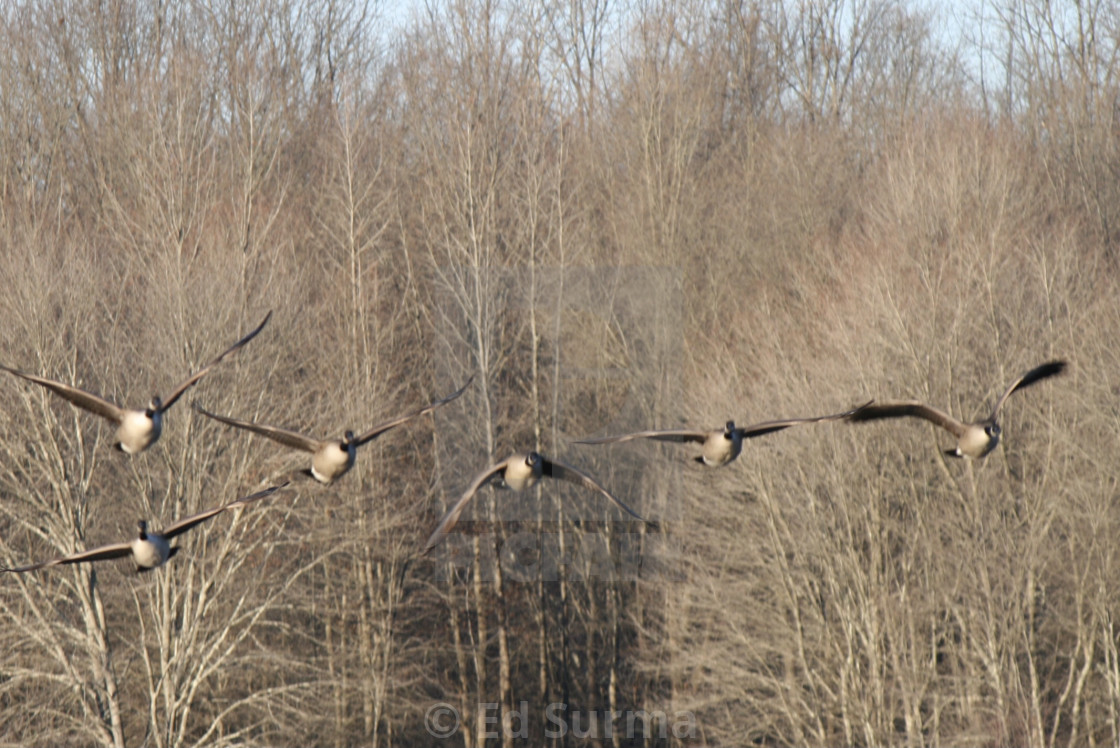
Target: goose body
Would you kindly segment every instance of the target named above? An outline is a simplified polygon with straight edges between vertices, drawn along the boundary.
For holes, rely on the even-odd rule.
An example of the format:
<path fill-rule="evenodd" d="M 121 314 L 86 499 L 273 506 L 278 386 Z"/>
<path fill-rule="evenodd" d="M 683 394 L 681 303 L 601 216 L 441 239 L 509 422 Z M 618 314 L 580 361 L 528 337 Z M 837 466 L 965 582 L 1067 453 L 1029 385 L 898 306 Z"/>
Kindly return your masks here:
<path fill-rule="evenodd" d="M 507 488 L 517 491 L 521 491 L 529 489 L 536 485 L 544 473 L 545 458 L 532 451 L 522 459 L 508 459 L 501 473 L 501 480 Z"/>
<path fill-rule="evenodd" d="M 853 413 L 846 418 L 849 422 L 862 422 L 874 420 L 904 417 L 917 417 L 928 421 L 946 430 L 957 438 L 957 446 L 944 452 L 947 456 L 980 459 L 991 453 L 999 444 L 1001 433 L 998 417 L 1001 407 L 1011 394 L 1041 380 L 1063 373 L 1068 363 L 1060 359 L 1043 364 L 1025 373 L 1009 385 L 997 401 L 989 417 L 972 423 L 965 423 L 938 409 L 918 401 L 893 401 L 870 405 Z"/>
<path fill-rule="evenodd" d="M 146 532 L 146 528 L 141 527 L 141 536 L 132 540 L 130 544 L 130 550 L 138 571 L 145 570 L 150 570 L 164 564 L 178 551 L 178 547 L 172 547 L 168 538 L 164 535 Z"/>
<path fill-rule="evenodd" d="M 960 457 L 964 456 L 974 459 L 978 459 L 986 456 L 998 446 L 1000 438 L 1001 430 L 998 424 L 994 423 L 986 425 L 967 424 L 959 437 L 957 449 L 951 451 L 953 456 Z"/>
<path fill-rule="evenodd" d="M 701 455 L 695 459 L 710 467 L 720 467 L 729 463 L 735 459 L 741 454 L 744 435 L 744 430 L 735 428 L 734 421 L 729 421 L 724 431 L 710 433 L 704 441 L 701 447 Z"/>
<path fill-rule="evenodd" d="M 347 432 L 346 438 L 339 442 L 329 441 L 322 444 L 313 455 L 310 471 L 312 478 L 323 484 L 330 484 L 351 469 L 355 462 L 358 446 L 351 432 Z"/>
<path fill-rule="evenodd" d="M 50 390 L 74 405 L 117 424 L 113 447 L 128 454 L 136 454 L 144 451 L 157 442 L 162 432 L 163 415 L 182 395 L 227 356 L 238 350 L 256 336 L 268 322 L 271 316 L 270 311 L 260 325 L 178 385 L 164 401 L 158 396 L 153 397 L 146 408 L 138 409 L 123 408 L 93 393 L 65 383 L 25 373 L 0 364 L 0 369 Z"/>
<path fill-rule="evenodd" d="M 144 410 L 126 410 L 122 412 L 120 423 L 115 436 L 114 446 L 127 454 L 135 454 L 145 450 L 158 440 L 162 432 L 162 411 L 157 407 Z"/>
<path fill-rule="evenodd" d="M 145 519 L 138 521 L 138 535 L 131 540 L 103 546 L 57 558 L 52 560 L 15 568 L 1 568 L 0 572 L 23 573 L 54 566 L 97 561 L 131 556 L 138 572 L 144 572 L 163 565 L 178 552 L 179 548 L 170 544 L 172 539 L 222 512 L 249 504 L 271 495 L 288 485 L 284 483 L 241 498 L 227 504 L 212 508 L 180 520 L 159 532 L 149 532 Z"/>

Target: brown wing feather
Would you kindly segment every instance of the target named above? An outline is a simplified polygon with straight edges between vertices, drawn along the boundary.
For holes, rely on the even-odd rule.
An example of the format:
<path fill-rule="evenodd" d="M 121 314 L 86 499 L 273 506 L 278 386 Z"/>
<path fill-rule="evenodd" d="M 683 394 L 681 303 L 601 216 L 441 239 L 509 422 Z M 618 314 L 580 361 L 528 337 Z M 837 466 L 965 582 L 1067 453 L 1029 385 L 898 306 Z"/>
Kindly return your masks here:
<path fill-rule="evenodd" d="M 599 444 L 624 442 L 640 438 L 645 438 L 663 441 L 681 443 L 691 442 L 702 443 L 707 439 L 712 432 L 706 431 L 684 430 L 649 430 L 638 432 L 580 440 L 573 442 L 580 444 Z"/>
<path fill-rule="evenodd" d="M 868 407 L 875 401 L 871 400 L 865 404 L 841 413 L 813 417 L 782 419 L 759 423 L 740 428 L 743 438 L 752 438 L 799 425 L 847 418 Z"/>
<path fill-rule="evenodd" d="M 181 396 L 186 390 L 195 384 L 227 356 L 241 348 L 261 332 L 270 319 L 272 313 L 270 310 L 260 325 L 235 343 L 188 378 L 177 386 L 173 391 L 161 404 L 161 412 L 168 410 Z"/>
<path fill-rule="evenodd" d="M 451 394 L 424 407 L 375 426 L 358 437 L 356 441 L 356 446 L 361 446 L 376 437 L 388 430 L 429 412 L 452 401 L 462 395 L 474 380 L 473 374 L 463 387 Z"/>
<path fill-rule="evenodd" d="M 448 532 L 454 527 L 466 505 L 475 494 L 498 473 L 504 470 L 512 459 L 523 459 L 522 455 L 515 455 L 499 462 L 479 474 L 444 516 L 430 536 L 421 555 L 426 555 L 441 542 Z"/>
<path fill-rule="evenodd" d="M 0 365 L 1 369 L 26 380 L 41 385 L 75 405 L 109 420 L 119 424 L 122 420 L 123 410 L 118 406 L 97 395 L 61 382 L 25 373 L 9 367 Z"/>
<path fill-rule="evenodd" d="M 965 430 L 965 425 L 942 411 L 917 401 L 899 401 L 871 404 L 857 410 L 844 417 L 848 422 L 860 422 L 890 418 L 909 417 L 919 417 L 931 422 L 949 431 L 959 438 Z"/>
<path fill-rule="evenodd" d="M 2 568 L 0 572 L 22 573 L 59 565 L 118 558 L 131 555 L 132 551 L 131 542 L 126 542 L 102 546 L 93 549 L 48 561 L 16 568 Z"/>
<path fill-rule="evenodd" d="M 995 420 L 1002 405 L 1013 392 L 1031 385 L 1043 379 L 1063 373 L 1068 364 L 1063 360 L 1055 360 L 1043 364 L 1025 373 L 1009 386 L 998 400 L 992 412 L 991 419 Z"/>
<path fill-rule="evenodd" d="M 319 449 L 324 442 L 294 431 L 278 427 L 250 422 L 217 415 L 204 409 L 197 402 L 192 405 L 196 411 L 208 417 L 230 426 L 251 431 L 295 449 L 313 453 Z"/>
<path fill-rule="evenodd" d="M 287 486 L 289 482 L 283 483 L 238 499 L 225 505 L 212 508 L 180 520 L 174 523 L 159 533 L 164 537 L 170 539 L 187 531 L 218 514 L 231 509 L 243 506 L 269 496 Z"/>
<path fill-rule="evenodd" d="M 612 501 L 627 513 L 640 520 L 645 521 L 641 516 L 609 491 L 588 474 L 569 464 L 554 459 L 542 457 L 542 473 L 546 476 L 580 484 L 598 491 Z"/>

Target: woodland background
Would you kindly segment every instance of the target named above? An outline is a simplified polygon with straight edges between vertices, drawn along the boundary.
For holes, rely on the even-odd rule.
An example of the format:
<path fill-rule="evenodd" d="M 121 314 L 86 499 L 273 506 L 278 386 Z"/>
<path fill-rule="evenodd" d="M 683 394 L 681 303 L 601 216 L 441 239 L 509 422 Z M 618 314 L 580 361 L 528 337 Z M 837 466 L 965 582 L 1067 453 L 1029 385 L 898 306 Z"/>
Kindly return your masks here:
<path fill-rule="evenodd" d="M 306 461 L 274 443 L 203 420 L 188 407 L 193 398 L 215 411 L 337 437 L 476 382 L 461 399 L 366 446 L 351 474 L 326 490 L 310 484 L 187 534 L 172 564 L 147 576 L 115 563 L 0 578 L 0 743 L 110 745 L 496 745 L 474 704 L 530 705 L 529 744 L 666 745 L 676 738 L 547 739 L 543 707 L 694 714 L 697 745 L 1114 745 L 1120 742 L 1120 605 L 1116 455 L 1120 426 L 1120 86 L 1120 5 L 1001 0 L 941 12 L 895 0 L 516 0 L 433 0 L 410 17 L 375 3 L 44 0 L 3 4 L 0 17 L 0 361 L 138 405 L 168 388 L 274 310 L 270 327 L 171 410 L 161 443 L 134 459 L 111 451 L 109 426 L 13 376 L 0 379 L 0 564 L 24 563 L 128 536 L 141 516 L 159 525 L 276 481 Z M 639 427 L 711 426 L 835 412 L 871 398 L 918 397 L 967 419 L 984 416 L 1006 384 L 1028 368 L 1056 356 L 1071 360 L 1070 373 L 1015 395 L 1003 410 L 1004 443 L 981 464 L 943 458 L 950 437 L 919 421 L 802 427 L 755 440 L 731 467 L 705 472 L 673 445 L 574 446 L 569 439 Z M 469 563 L 415 557 L 442 510 L 491 461 L 533 447 L 584 466 L 662 528 L 651 533 L 585 492 L 552 485 L 520 497 L 484 491 L 449 546 Z M 567 560 L 548 574 L 531 541 L 504 571 L 487 560 L 506 539 L 539 537 Z M 425 710 L 438 701 L 463 710 L 462 729 L 445 744 L 425 730 Z"/>

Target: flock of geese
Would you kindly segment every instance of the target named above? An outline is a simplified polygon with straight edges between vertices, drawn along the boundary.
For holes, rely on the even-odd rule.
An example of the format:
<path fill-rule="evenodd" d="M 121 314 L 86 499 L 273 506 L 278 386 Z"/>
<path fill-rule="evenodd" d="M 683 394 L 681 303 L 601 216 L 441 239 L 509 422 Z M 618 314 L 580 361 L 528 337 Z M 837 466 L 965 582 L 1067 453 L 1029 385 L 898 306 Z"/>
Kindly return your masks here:
<path fill-rule="evenodd" d="M 775 420 L 738 428 L 732 420 L 719 430 L 648 430 L 576 441 L 581 444 L 609 444 L 644 439 L 699 445 L 700 453 L 694 459 L 707 467 L 721 467 L 735 460 L 741 452 L 744 440 L 805 424 L 842 420 L 852 423 L 903 417 L 921 418 L 950 432 L 958 440 L 955 447 L 944 452 L 953 457 L 983 458 L 999 444 L 1001 431 L 996 417 L 1011 393 L 1064 371 L 1068 362 L 1055 359 L 1029 370 L 1007 387 L 986 419 L 967 424 L 940 410 L 919 401 L 870 402 L 844 412 L 816 417 Z M 258 326 L 182 382 L 164 400 L 156 395 L 144 409 L 129 409 L 77 387 L 0 365 L 0 369 L 51 391 L 76 406 L 117 424 L 114 447 L 128 454 L 137 454 L 153 446 L 162 434 L 162 416 L 186 392 L 228 356 L 238 351 L 262 331 L 271 317 L 271 310 Z M 358 435 L 347 429 L 342 439 L 320 439 L 288 429 L 217 415 L 194 403 L 197 412 L 226 425 L 261 435 L 288 447 L 311 454 L 311 468 L 300 471 L 321 484 L 329 485 L 349 471 L 355 462 L 357 449 L 385 432 L 447 404 L 461 396 L 474 380 L 473 375 L 460 389 L 424 407 L 386 421 Z M 536 485 L 542 477 L 568 481 L 600 493 L 637 520 L 647 521 L 587 473 L 567 463 L 531 451 L 507 457 L 479 473 L 437 525 L 421 552 L 426 555 L 447 536 L 474 495 L 488 484 L 521 492 Z M 0 568 L 0 572 L 24 573 L 53 566 L 131 557 L 139 573 L 161 566 L 176 554 L 179 548 L 170 544 L 174 538 L 227 510 L 243 507 L 272 495 L 290 484 L 286 482 L 184 518 L 158 532 L 150 531 L 145 520 L 138 521 L 138 535 L 132 539 L 20 567 Z"/>

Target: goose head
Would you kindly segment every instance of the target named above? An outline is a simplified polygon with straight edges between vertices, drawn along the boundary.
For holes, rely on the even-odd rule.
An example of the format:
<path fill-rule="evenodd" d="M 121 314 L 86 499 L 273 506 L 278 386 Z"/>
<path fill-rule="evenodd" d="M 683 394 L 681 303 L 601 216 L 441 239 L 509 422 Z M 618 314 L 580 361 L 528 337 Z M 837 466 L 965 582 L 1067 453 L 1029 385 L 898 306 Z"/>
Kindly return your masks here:
<path fill-rule="evenodd" d="M 142 540 L 147 540 L 147 522 L 142 519 L 138 521 L 139 539 Z"/>
<path fill-rule="evenodd" d="M 155 414 L 161 412 L 162 408 L 162 400 L 158 395 L 152 397 L 146 410 L 145 413 L 149 418 L 153 417 Z"/>

